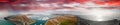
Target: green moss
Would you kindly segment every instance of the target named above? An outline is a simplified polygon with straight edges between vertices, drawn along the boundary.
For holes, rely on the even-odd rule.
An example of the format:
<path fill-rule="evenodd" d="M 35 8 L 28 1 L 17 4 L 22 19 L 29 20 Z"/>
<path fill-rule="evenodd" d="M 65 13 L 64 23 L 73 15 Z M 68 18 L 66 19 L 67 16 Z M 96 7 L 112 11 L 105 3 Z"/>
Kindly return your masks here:
<path fill-rule="evenodd" d="M 62 25 L 74 25 L 75 23 L 71 21 L 67 20 L 63 21 L 59 24 Z"/>

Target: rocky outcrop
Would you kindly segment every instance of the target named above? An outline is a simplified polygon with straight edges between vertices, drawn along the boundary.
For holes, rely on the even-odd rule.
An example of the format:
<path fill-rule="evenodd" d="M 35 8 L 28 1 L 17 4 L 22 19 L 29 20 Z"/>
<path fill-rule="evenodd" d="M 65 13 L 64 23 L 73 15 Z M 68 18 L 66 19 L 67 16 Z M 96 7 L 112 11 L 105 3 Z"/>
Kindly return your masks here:
<path fill-rule="evenodd" d="M 47 21 L 45 25 L 76 25 L 77 23 L 77 17 L 73 15 L 61 15 L 63 16 L 58 16 L 50 19 L 48 20 Z"/>
<path fill-rule="evenodd" d="M 35 22 L 35 21 L 28 18 L 27 17 L 26 15 L 12 15 L 14 16 L 9 16 L 4 18 L 4 19 L 13 23 L 16 25 L 29 25 Z"/>

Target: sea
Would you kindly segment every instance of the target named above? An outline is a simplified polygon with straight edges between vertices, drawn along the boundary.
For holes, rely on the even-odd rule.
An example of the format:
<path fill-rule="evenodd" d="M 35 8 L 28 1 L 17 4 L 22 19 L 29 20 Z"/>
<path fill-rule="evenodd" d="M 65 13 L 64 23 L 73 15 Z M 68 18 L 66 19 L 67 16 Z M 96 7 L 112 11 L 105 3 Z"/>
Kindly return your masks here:
<path fill-rule="evenodd" d="M 36 20 L 36 22 L 30 25 L 44 25 L 46 21 L 47 20 Z M 5 20 L 0 20 L 0 25 L 16 25 L 11 22 L 9 22 Z"/>

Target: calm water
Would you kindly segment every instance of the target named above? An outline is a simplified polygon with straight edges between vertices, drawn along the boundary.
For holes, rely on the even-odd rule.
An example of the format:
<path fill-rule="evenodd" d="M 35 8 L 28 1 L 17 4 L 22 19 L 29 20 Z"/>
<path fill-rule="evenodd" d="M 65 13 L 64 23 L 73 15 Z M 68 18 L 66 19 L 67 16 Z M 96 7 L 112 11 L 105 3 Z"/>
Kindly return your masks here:
<path fill-rule="evenodd" d="M 44 25 L 46 21 L 44 20 L 36 20 L 36 23 L 30 24 L 33 25 Z M 1 20 L 0 23 L 0 25 L 14 25 L 14 24 L 5 20 Z"/>
<path fill-rule="evenodd" d="M 14 25 L 14 24 L 5 20 L 0 20 L 0 25 Z"/>
<path fill-rule="evenodd" d="M 33 25 L 44 25 L 46 21 L 47 20 L 36 20 L 36 23 L 31 24 Z"/>

